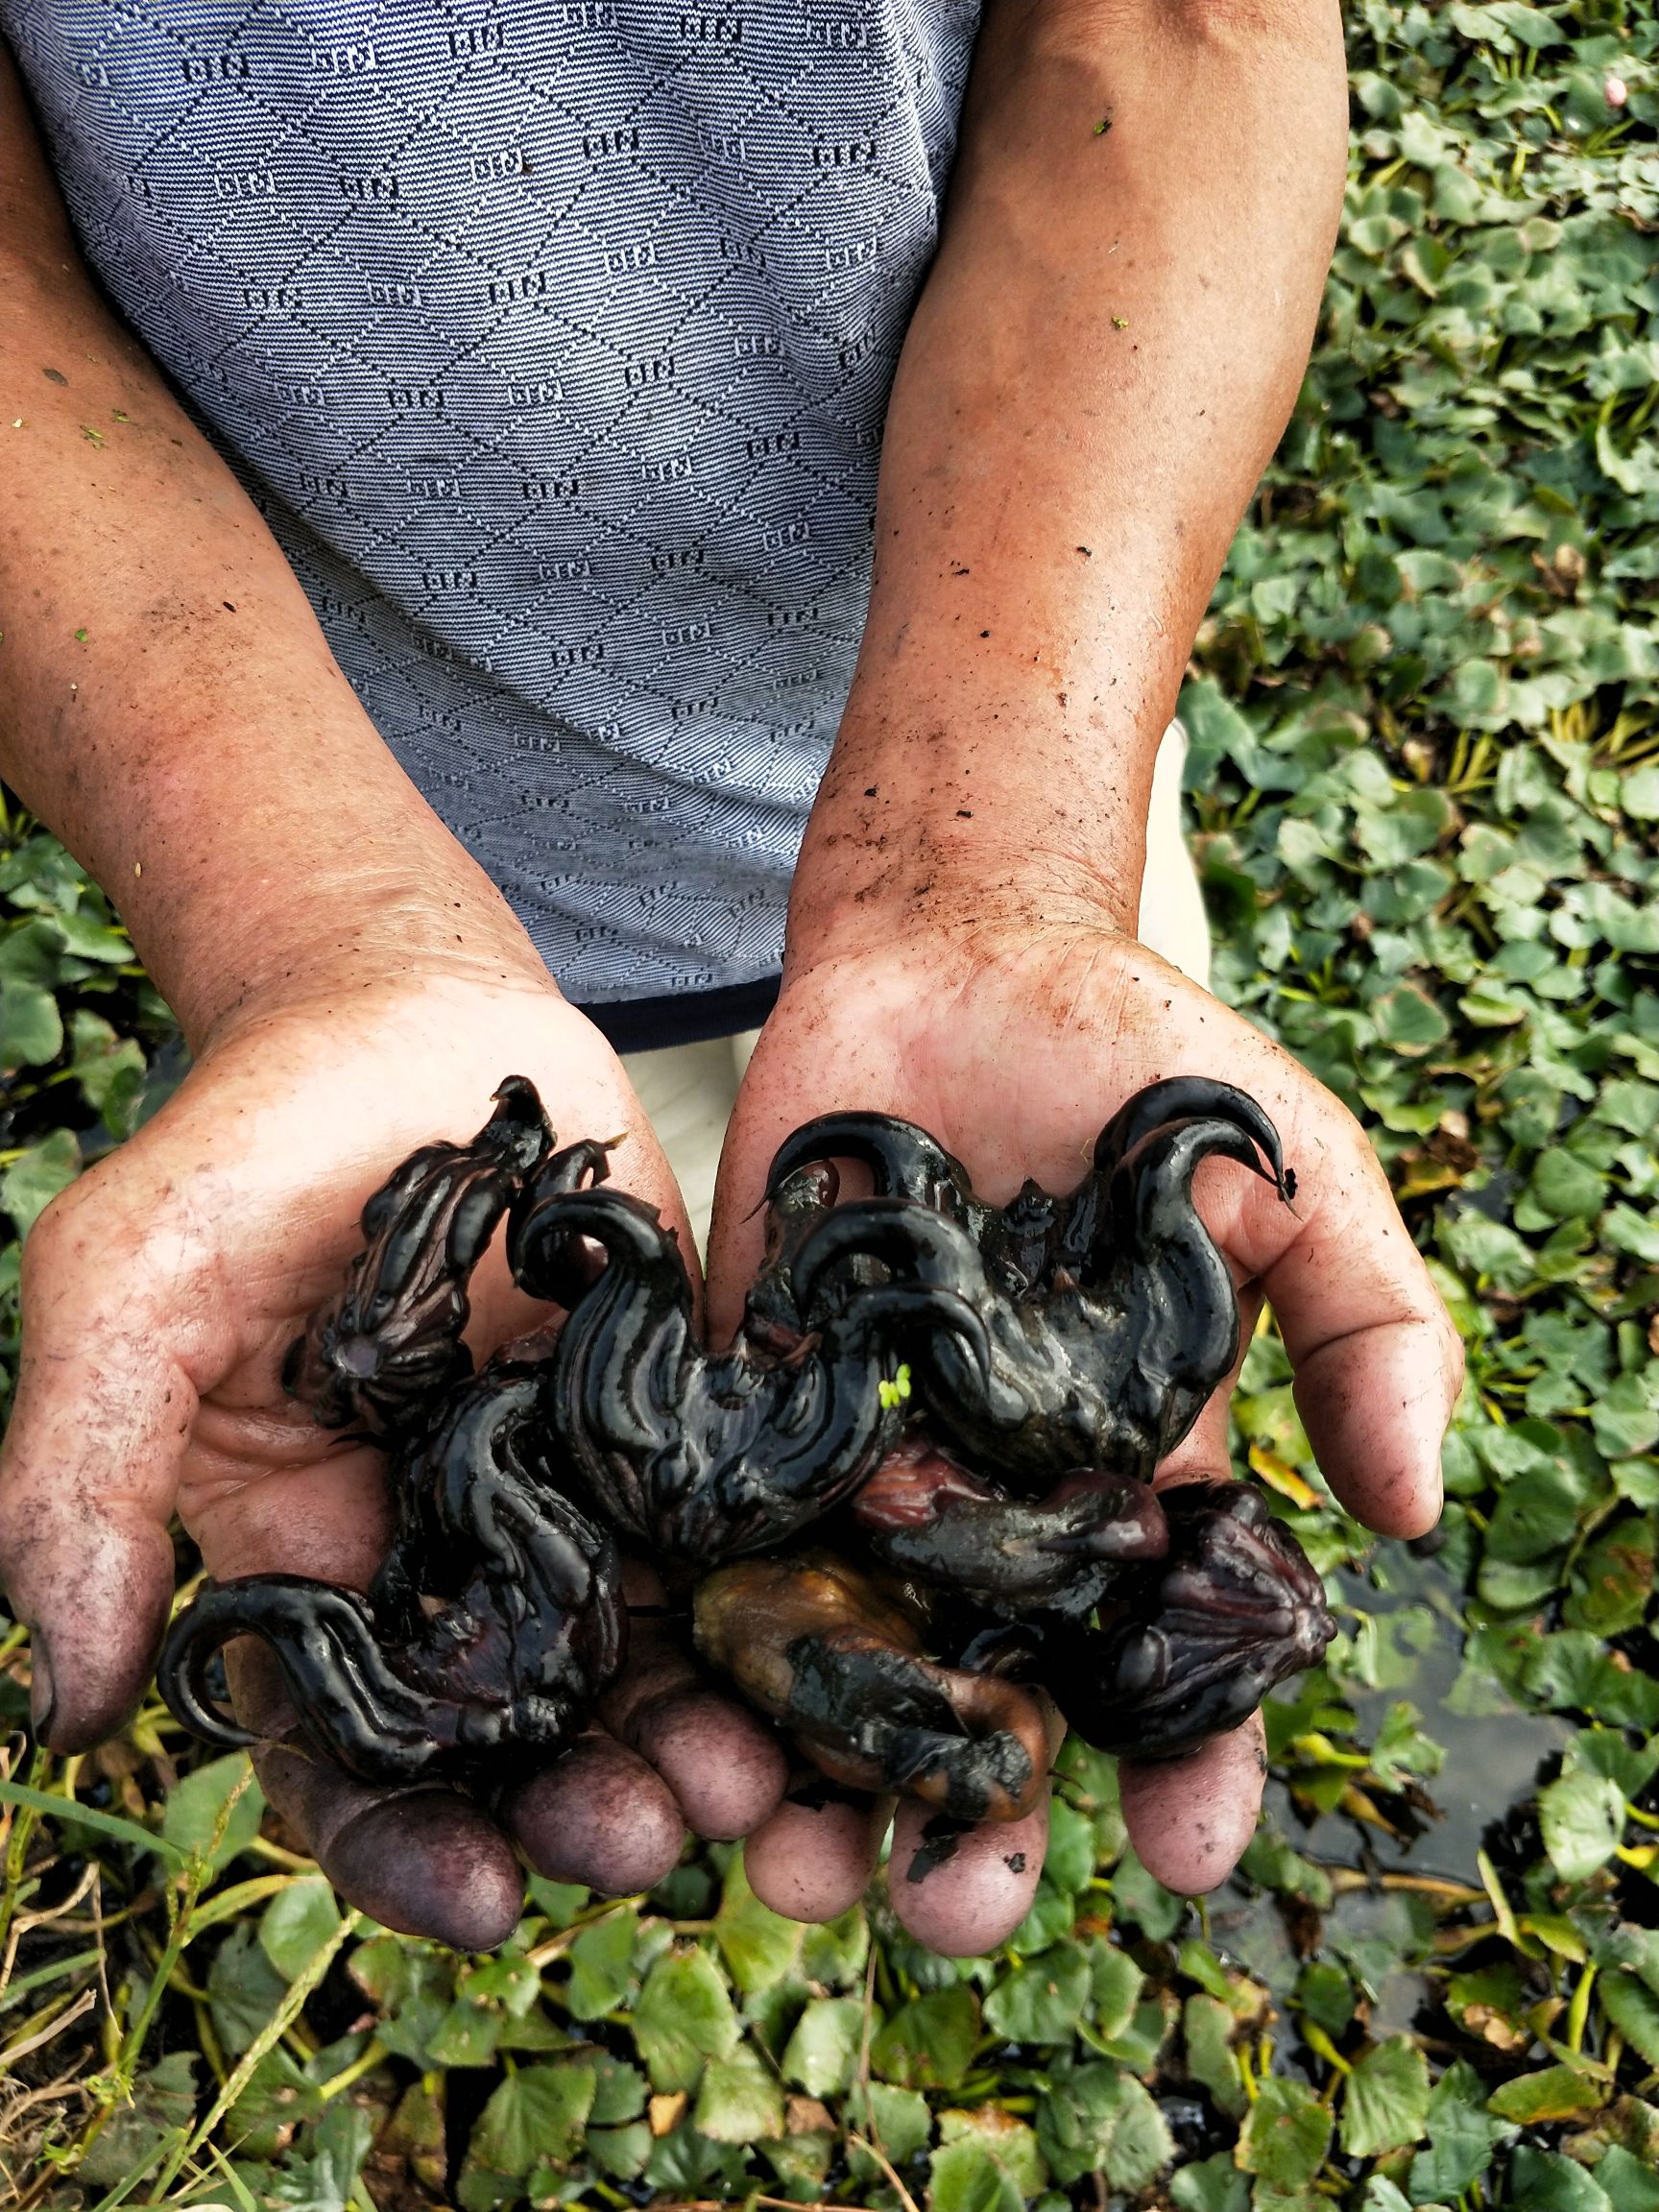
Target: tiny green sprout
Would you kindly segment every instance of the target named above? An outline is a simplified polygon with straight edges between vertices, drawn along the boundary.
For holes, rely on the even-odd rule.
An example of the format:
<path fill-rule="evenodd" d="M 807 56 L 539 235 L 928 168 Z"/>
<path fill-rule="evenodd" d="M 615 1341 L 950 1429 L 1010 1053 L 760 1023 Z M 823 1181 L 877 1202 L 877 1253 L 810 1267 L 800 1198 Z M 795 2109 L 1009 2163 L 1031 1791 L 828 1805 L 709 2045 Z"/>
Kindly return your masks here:
<path fill-rule="evenodd" d="M 102 448 L 105 443 L 103 433 L 89 426 L 82 425 L 82 435 L 97 448 Z"/>
<path fill-rule="evenodd" d="M 1112 320 L 1113 327 L 1118 330 L 1123 330 L 1129 327 L 1128 318 L 1113 315 Z"/>
<path fill-rule="evenodd" d="M 878 1384 L 878 1400 L 883 1408 L 891 1409 L 908 1400 L 911 1395 L 911 1373 L 908 1363 L 901 1362 L 892 1381 L 882 1380 Z"/>
<path fill-rule="evenodd" d="M 1109 115 L 1096 122 L 1094 128 L 1094 134 L 1098 135 L 1104 135 L 1112 127 L 1112 119 Z"/>
<path fill-rule="evenodd" d="M 77 629 L 74 635 L 77 641 L 84 642 L 87 640 L 88 633 L 86 628 L 83 627 Z"/>

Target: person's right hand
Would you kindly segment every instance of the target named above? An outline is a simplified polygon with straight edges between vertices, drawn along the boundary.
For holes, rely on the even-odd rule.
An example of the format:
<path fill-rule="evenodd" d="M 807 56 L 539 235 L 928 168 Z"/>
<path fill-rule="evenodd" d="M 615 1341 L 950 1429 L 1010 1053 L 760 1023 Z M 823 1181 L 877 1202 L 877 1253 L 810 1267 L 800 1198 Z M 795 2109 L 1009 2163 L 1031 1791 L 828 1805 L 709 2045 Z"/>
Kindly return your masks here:
<path fill-rule="evenodd" d="M 177 1094 L 132 1141 L 89 1170 L 39 1217 L 23 1254 L 23 1372 L 0 1463 L 0 1566 L 14 1614 L 32 1629 L 36 1729 L 55 1750 L 82 1750 L 120 1726 L 148 1680 L 175 1591 L 169 1519 L 176 1508 L 219 1579 L 281 1571 L 365 1587 L 391 1531 L 381 1454 L 321 1430 L 279 1387 L 282 1357 L 312 1308 L 340 1286 L 365 1198 L 411 1150 L 439 1137 L 466 1141 L 484 1122 L 495 1084 L 512 1072 L 534 1080 L 561 1139 L 628 1137 L 612 1160 L 614 1181 L 657 1206 L 692 1250 L 679 1190 L 619 1064 L 599 1032 L 551 987 L 421 971 L 308 992 L 277 1009 L 243 1016 L 209 1042 Z M 597 1731 L 514 1797 L 506 1816 L 532 1865 L 619 1893 L 656 1882 L 678 1859 L 685 1820 L 706 1836 L 743 1836 L 775 1807 L 787 1782 L 782 1750 L 763 1722 L 702 1687 L 688 1660 L 653 1622 L 603 1706 L 613 1736 Z M 440 1786 L 371 1790 L 305 1750 L 264 1647 L 243 1642 L 228 1653 L 239 1718 L 268 1743 L 255 1760 L 267 1793 L 342 1892 L 388 1925 L 484 1950 L 509 1934 L 521 1909 L 522 1874 L 508 1836 L 476 1804 Z M 497 1246 L 475 1277 L 471 1339 L 482 1354 L 543 1313 L 512 1287 Z"/>

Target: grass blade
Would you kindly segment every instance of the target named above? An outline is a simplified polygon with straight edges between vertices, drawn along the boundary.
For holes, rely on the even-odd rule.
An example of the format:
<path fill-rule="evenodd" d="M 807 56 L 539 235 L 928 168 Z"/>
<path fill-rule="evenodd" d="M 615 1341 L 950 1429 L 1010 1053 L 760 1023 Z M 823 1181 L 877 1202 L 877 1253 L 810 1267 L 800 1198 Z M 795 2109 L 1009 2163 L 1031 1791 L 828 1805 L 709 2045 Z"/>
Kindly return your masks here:
<path fill-rule="evenodd" d="M 169 1840 L 125 1817 L 84 1806 L 67 1798 L 7 1780 L 0 1780 L 0 1802 L 9 1802 L 56 1819 L 67 1819 L 94 1829 L 134 1846 L 167 1857 L 182 1867 L 187 1856 Z"/>

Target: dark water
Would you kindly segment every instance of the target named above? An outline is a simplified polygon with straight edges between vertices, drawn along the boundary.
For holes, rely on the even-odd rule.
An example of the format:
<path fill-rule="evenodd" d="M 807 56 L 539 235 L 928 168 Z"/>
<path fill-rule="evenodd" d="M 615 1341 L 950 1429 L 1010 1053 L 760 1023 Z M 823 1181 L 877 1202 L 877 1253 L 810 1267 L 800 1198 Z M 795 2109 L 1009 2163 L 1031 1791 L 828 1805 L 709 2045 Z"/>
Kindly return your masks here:
<path fill-rule="evenodd" d="M 1413 1629 L 1422 1628 L 1421 1647 L 1413 1650 L 1410 1674 L 1401 1683 L 1355 1697 L 1362 1734 L 1367 1741 L 1391 1703 L 1404 1698 L 1418 1707 L 1426 1731 L 1447 1750 L 1443 1767 L 1424 1785 L 1439 1814 L 1417 1841 L 1398 1846 L 1377 1829 L 1364 1831 L 1377 1860 L 1385 1870 L 1403 1870 L 1478 1885 L 1476 1857 L 1487 1826 L 1532 1794 L 1543 1764 L 1562 1749 L 1574 1729 L 1563 1717 L 1518 1708 L 1489 1676 L 1462 1675 L 1465 1595 L 1431 1559 L 1419 1559 L 1402 1545 L 1383 1546 L 1372 1581 L 1354 1575 L 1342 1577 L 1346 1594 L 1357 1607 L 1388 1622 L 1409 1613 Z M 1329 1818 L 1311 1830 L 1313 1855 L 1333 1863 L 1358 1864 L 1353 1822 Z"/>
<path fill-rule="evenodd" d="M 1344 1891 L 1323 1916 L 1322 1951 L 1336 1953 L 1376 1993 L 1369 2028 L 1375 2037 L 1410 2028 L 1429 1992 L 1423 1977 L 1403 1962 L 1414 1935 L 1410 1896 L 1376 1886 L 1375 1877 L 1401 1873 L 1479 1887 L 1477 1856 L 1491 1826 L 1532 1796 L 1546 1768 L 1573 1733 L 1564 1718 L 1521 1710 L 1490 1678 L 1463 1670 L 1463 1593 L 1431 1559 L 1417 1559 L 1404 1546 L 1383 1546 L 1369 1576 L 1343 1575 L 1343 1594 L 1353 1608 L 1376 1621 L 1382 1688 L 1347 1695 L 1359 1719 L 1360 1742 L 1370 1742 L 1391 1704 L 1404 1700 L 1417 1707 L 1423 1729 L 1447 1751 L 1440 1772 L 1424 1782 L 1419 1833 L 1396 1837 L 1339 1813 L 1309 1821 L 1281 1782 L 1269 1783 L 1267 1807 L 1281 1832 L 1302 1852 L 1328 1868 L 1350 1868 L 1368 1877 L 1368 1887 Z M 1283 1996 L 1288 1993 L 1304 1964 L 1278 1901 L 1235 1886 L 1214 1899 L 1210 1917 L 1214 1940 Z"/>

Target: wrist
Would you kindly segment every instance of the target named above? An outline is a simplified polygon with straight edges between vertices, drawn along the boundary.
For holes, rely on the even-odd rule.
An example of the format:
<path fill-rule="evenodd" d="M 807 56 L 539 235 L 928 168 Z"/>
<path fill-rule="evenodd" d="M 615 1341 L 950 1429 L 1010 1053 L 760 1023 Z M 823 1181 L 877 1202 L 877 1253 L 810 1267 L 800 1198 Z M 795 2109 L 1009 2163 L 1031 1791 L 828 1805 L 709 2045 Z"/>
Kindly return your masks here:
<path fill-rule="evenodd" d="M 370 993 L 443 990 L 518 991 L 557 998 L 558 989 L 517 920 L 491 885 L 478 889 L 449 877 L 408 874 L 410 854 L 397 864 L 343 877 L 333 866 L 313 876 L 301 895 L 277 907 L 260 899 L 261 885 L 250 885 L 244 921 L 233 930 L 214 931 L 211 913 L 195 913 L 164 950 L 145 957 L 173 1005 L 193 1051 L 201 1057 L 256 1023 L 302 1010 L 340 1009 Z M 215 936 L 211 960 L 192 960 L 189 949 L 210 931 Z M 167 992 L 165 977 L 189 969 L 189 983 Z"/>
<path fill-rule="evenodd" d="M 139 955 L 198 1056 L 253 1020 L 403 979 L 442 976 L 487 985 L 552 991 L 552 978 L 501 893 L 407 783 L 363 794 L 344 788 L 317 794 L 312 805 L 225 807 L 204 790 L 184 826 L 166 804 L 140 811 L 118 860 L 100 853 L 92 868 L 119 910 Z"/>
<path fill-rule="evenodd" d="M 23 727 L 59 732 L 56 756 L 32 743 L 9 747 L 8 779 L 106 890 L 196 1054 L 247 1016 L 406 973 L 445 972 L 548 988 L 545 969 L 505 899 L 412 784 L 347 685 L 309 615 L 250 603 L 232 587 L 224 602 L 166 638 L 166 652 L 140 652 L 135 622 L 115 620 L 89 641 L 66 699 L 30 698 Z"/>
<path fill-rule="evenodd" d="M 931 729 L 918 716 L 864 716 L 851 707 L 809 820 L 791 891 L 785 967 L 812 965 L 842 950 L 878 948 L 895 937 L 993 935 L 1036 925 L 1133 935 L 1139 915 L 1155 736 L 1087 749 L 1049 728 L 1020 730 L 1013 716 L 993 712 L 935 718 Z"/>

